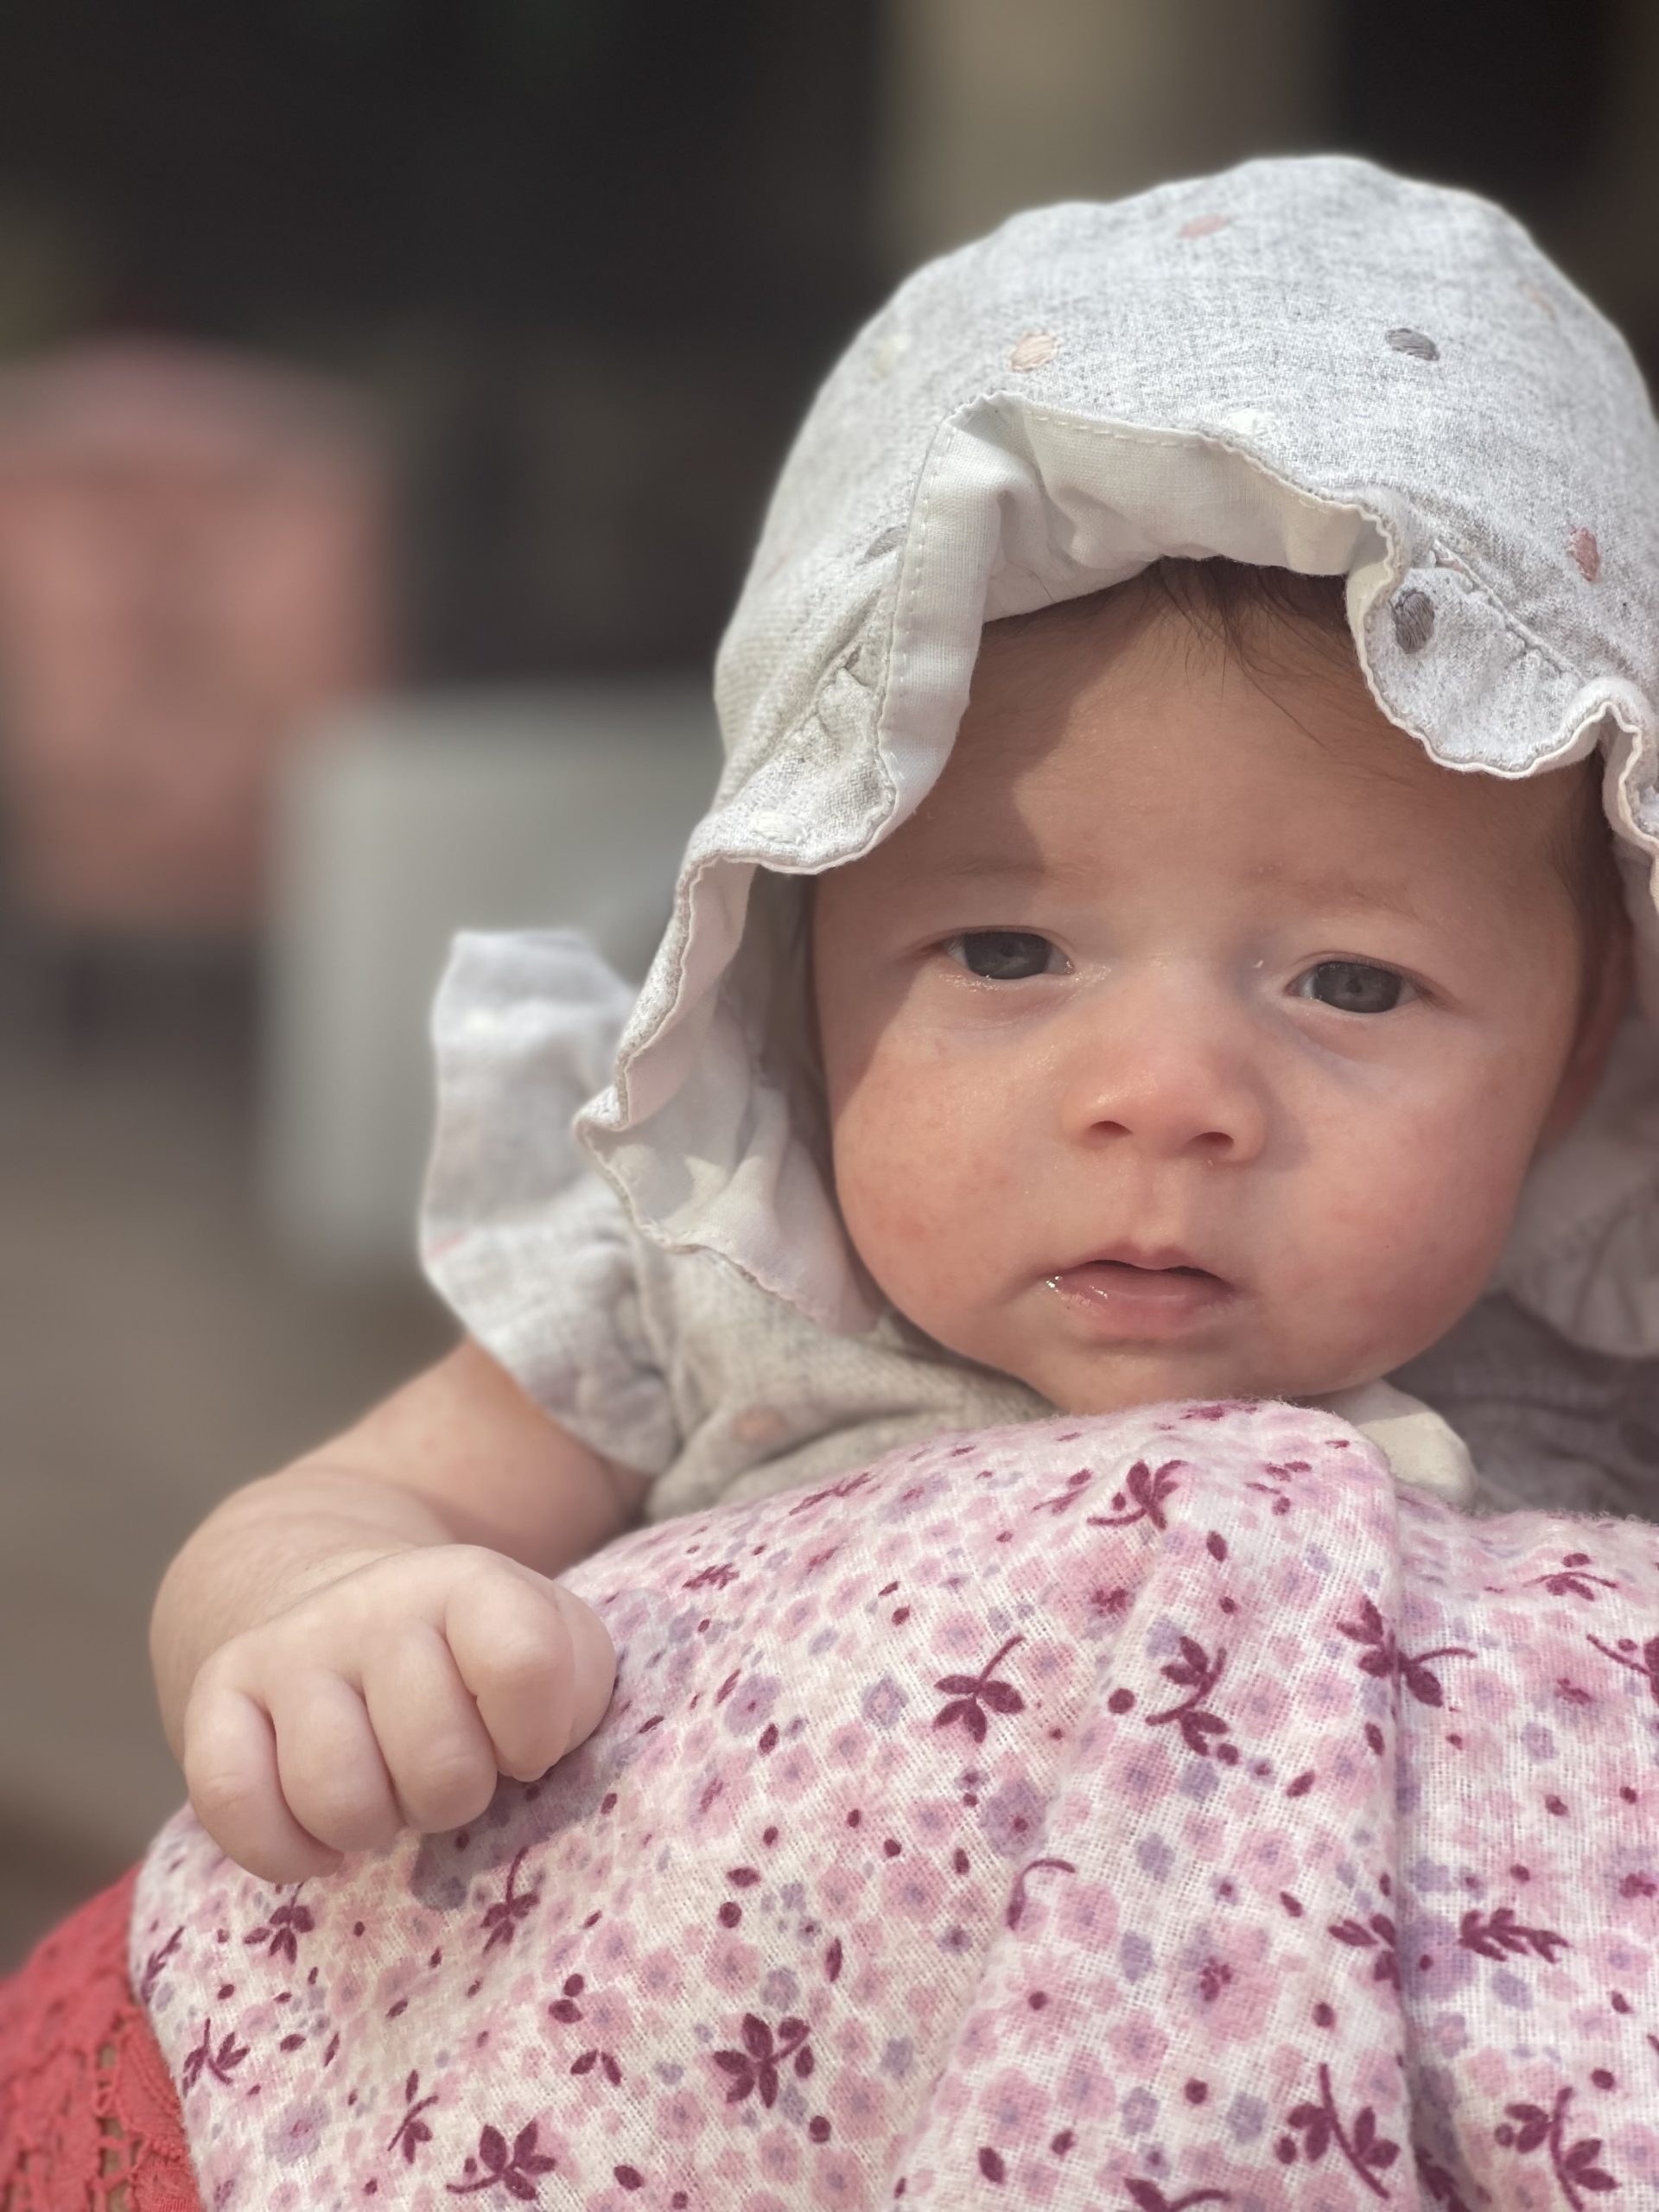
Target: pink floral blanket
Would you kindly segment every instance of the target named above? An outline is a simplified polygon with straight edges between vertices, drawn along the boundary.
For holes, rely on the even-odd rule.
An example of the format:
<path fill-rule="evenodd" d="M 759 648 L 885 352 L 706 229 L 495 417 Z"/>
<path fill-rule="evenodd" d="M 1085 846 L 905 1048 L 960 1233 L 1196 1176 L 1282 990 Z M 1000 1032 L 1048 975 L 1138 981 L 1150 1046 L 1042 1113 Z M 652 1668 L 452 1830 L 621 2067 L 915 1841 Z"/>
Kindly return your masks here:
<path fill-rule="evenodd" d="M 225 1862 L 187 1815 L 163 1831 L 141 1878 L 132 1969 L 175 2075 L 209 2212 L 531 2206 L 626 2212 L 766 2212 L 893 2206 L 1146 2212 L 1590 2208 L 1659 2203 L 1659 1529 L 1533 1514 L 1478 1522 L 1395 1485 L 1377 1451 L 1329 1415 L 1255 1404 L 1192 1405 L 944 1438 L 832 1484 L 632 1535 L 571 1575 L 607 1618 L 623 1655 L 616 1700 L 589 1745 L 537 1785 L 505 1784 L 480 1822 L 276 1893 Z"/>

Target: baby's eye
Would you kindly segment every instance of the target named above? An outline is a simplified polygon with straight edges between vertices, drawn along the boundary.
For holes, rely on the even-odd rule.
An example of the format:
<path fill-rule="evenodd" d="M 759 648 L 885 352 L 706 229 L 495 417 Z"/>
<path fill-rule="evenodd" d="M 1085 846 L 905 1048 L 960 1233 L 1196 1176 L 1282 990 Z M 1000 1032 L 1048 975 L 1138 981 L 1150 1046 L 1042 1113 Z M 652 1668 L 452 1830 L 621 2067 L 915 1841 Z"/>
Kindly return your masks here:
<path fill-rule="evenodd" d="M 1026 980 L 1058 969 L 1062 961 L 1056 947 L 1040 935 L 1025 931 L 984 931 L 966 932 L 949 941 L 946 950 L 972 974 L 982 979 L 1006 982 Z"/>
<path fill-rule="evenodd" d="M 1345 961 L 1327 961 L 1319 963 L 1300 978 L 1294 987 L 1296 995 L 1313 999 L 1339 1011 L 1361 1014 L 1381 1014 L 1395 1009 L 1410 989 L 1408 980 L 1394 970 L 1362 963 Z"/>

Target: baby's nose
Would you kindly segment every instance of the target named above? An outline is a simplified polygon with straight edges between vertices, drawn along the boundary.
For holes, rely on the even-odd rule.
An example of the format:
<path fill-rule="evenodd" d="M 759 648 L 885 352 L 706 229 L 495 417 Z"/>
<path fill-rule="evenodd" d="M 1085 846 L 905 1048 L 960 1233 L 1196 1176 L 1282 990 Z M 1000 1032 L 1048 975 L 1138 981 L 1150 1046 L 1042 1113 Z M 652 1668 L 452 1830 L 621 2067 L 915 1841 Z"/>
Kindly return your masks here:
<path fill-rule="evenodd" d="M 1239 1024 L 1224 1009 L 1177 990 L 1147 989 L 1113 995 L 1115 1002 L 1080 1011 L 1079 1033 L 1066 1063 L 1062 1107 L 1068 1136 L 1088 1143 L 1128 1142 L 1158 1156 L 1243 1163 L 1259 1155 L 1268 1137 L 1268 1109 L 1263 1080 Z"/>

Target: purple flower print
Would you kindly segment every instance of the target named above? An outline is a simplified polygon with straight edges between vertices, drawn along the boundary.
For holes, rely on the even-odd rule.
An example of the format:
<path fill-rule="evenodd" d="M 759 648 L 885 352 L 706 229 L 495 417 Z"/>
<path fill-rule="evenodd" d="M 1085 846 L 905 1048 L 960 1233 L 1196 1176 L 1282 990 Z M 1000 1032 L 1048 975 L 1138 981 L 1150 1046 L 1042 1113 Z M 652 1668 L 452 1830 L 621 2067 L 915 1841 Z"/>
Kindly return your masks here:
<path fill-rule="evenodd" d="M 1368 1599 L 1361 1599 L 1358 1622 L 1338 1622 L 1338 1634 L 1367 1647 L 1358 1661 L 1362 1671 L 1384 1681 L 1396 1677 L 1416 1701 L 1438 1709 L 1445 1704 L 1442 1683 L 1426 1662 L 1452 1656 L 1475 1657 L 1474 1651 L 1464 1647 L 1440 1647 L 1412 1656 L 1401 1649 L 1392 1631 L 1388 1630 L 1376 1606 Z"/>
<path fill-rule="evenodd" d="M 756 2092 L 763 2107 L 770 2108 L 778 2098 L 780 2069 L 789 2064 L 798 2079 L 808 2079 L 814 2069 L 814 2056 L 810 2043 L 810 2027 L 805 2020 L 791 2017 L 780 2020 L 775 2031 L 756 2014 L 747 2013 L 741 2021 L 742 2050 L 723 2049 L 712 2053 L 714 2063 L 729 2078 L 725 2101 L 737 2104 Z"/>
<path fill-rule="evenodd" d="M 761 1675 L 748 1676 L 741 1693 L 732 1698 L 723 1716 L 726 1731 L 735 1737 L 744 1737 L 766 1726 L 783 1686 L 778 1678 Z"/>
<path fill-rule="evenodd" d="M 1016 1860 L 1040 1841 L 1046 1810 L 1046 1800 L 1023 1773 L 1014 1775 L 980 1805 L 979 1825 L 992 1849 L 999 1857 Z"/>
<path fill-rule="evenodd" d="M 480 2131 L 477 2154 L 463 2161 L 464 2180 L 445 2183 L 447 2192 L 461 2196 L 503 2189 L 508 2196 L 520 2202 L 539 2202 L 538 2176 L 554 2170 L 558 2163 L 553 2156 L 537 2152 L 538 2123 L 531 2121 L 520 2129 L 510 2149 L 501 2131 L 487 2124 Z"/>
<path fill-rule="evenodd" d="M 936 1715 L 932 1725 L 937 1730 L 960 1722 L 976 1745 L 983 1742 L 988 1731 L 985 1708 L 1001 1715 L 1012 1715 L 1025 1711 L 1025 1700 L 1013 1686 L 997 1677 L 996 1669 L 1007 1655 L 1026 1639 L 1018 1634 L 1003 1643 L 977 1675 L 948 1675 L 933 1685 L 950 1700 Z"/>
<path fill-rule="evenodd" d="M 1620 2188 L 1618 2179 L 1598 2164 L 1603 2147 L 1600 2139 L 1587 2136 L 1569 2145 L 1565 2142 L 1567 2110 L 1574 2092 L 1568 2085 L 1558 2088 L 1550 2111 L 1527 2101 L 1505 2106 L 1506 2120 L 1493 2132 L 1499 2146 L 1525 2155 L 1547 2147 L 1553 2175 L 1571 2212 L 1583 2212 L 1586 2195 L 1611 2192 Z"/>

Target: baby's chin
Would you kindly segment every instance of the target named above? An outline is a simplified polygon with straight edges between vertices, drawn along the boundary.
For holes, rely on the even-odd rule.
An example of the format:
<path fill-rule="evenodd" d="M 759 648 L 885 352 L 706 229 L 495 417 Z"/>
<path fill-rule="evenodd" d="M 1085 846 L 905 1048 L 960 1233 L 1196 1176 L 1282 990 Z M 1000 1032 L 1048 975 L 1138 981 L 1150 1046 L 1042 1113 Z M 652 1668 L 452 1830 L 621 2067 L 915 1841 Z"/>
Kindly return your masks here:
<path fill-rule="evenodd" d="M 1032 1361 L 1017 1376 L 1063 1414 L 1096 1417 L 1181 1401 L 1319 1400 L 1377 1380 L 1398 1362 L 1363 1352 L 1322 1362 L 1282 1363 L 1255 1360 L 1219 1351 L 1176 1352 L 1167 1346 L 1116 1345 L 1107 1357 L 1100 1354 Z"/>

